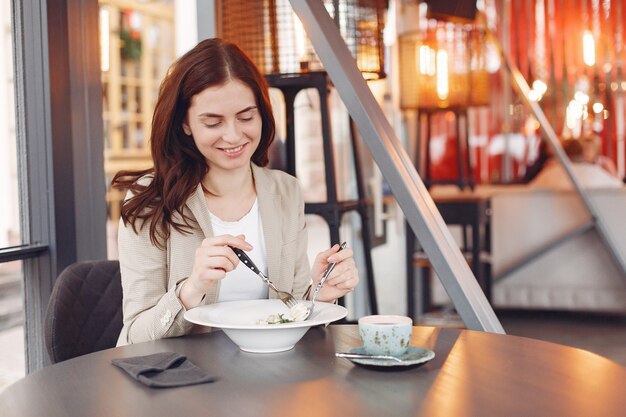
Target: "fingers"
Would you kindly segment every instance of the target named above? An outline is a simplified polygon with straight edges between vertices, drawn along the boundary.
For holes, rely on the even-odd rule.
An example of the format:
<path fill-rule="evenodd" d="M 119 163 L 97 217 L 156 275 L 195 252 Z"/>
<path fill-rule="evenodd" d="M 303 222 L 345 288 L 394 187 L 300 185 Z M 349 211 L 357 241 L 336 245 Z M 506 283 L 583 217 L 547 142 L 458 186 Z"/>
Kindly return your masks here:
<path fill-rule="evenodd" d="M 353 249 L 347 248 L 340 250 L 340 245 L 336 244 L 327 250 L 319 253 L 316 258 L 315 263 L 321 266 L 322 268 L 319 276 L 314 278 L 314 281 L 319 280 L 330 264 L 335 263 L 334 268 L 326 280 L 327 285 L 335 286 L 339 289 L 346 290 L 350 290 L 358 284 L 358 275 L 353 257 Z"/>
<path fill-rule="evenodd" d="M 354 259 L 350 257 L 349 258 L 337 263 L 335 267 L 327 279 L 325 285 L 330 285 L 342 290 L 352 290 L 358 284 L 359 280 L 358 273 Z"/>
<path fill-rule="evenodd" d="M 322 288 L 317 298 L 321 301 L 331 302 L 351 292 L 359 283 L 359 276 L 353 259 L 351 258 L 337 265 L 328 278 L 325 284 Z"/>
<path fill-rule="evenodd" d="M 314 284 L 317 284 L 330 264 L 334 262 L 336 265 L 326 280 L 324 285 L 321 289 L 317 299 L 321 301 L 332 301 L 347 294 L 355 288 L 359 282 L 359 277 L 355 262 L 353 258 L 353 252 L 351 248 L 346 248 L 340 251 L 340 245 L 334 245 L 329 249 L 319 253 L 316 258 L 312 268 L 312 276 Z"/>
<path fill-rule="evenodd" d="M 340 251 L 339 252 L 340 245 L 336 244 L 328 250 L 318 253 L 314 262 L 325 266 L 331 263 L 339 263 L 353 256 L 353 252 L 351 248 L 346 248 Z"/>
<path fill-rule="evenodd" d="M 329 263 L 339 263 L 353 257 L 353 252 L 351 248 L 346 248 L 340 251 L 338 251 L 339 245 L 334 245 L 332 249 L 336 248 L 337 246 L 337 250 L 332 253 L 327 259 L 328 264 Z"/>
<path fill-rule="evenodd" d="M 229 246 L 233 246 L 239 248 L 248 252 L 254 248 L 245 240 L 245 235 L 239 235 L 235 236 L 231 235 L 221 235 L 204 239 L 201 245 L 202 247 Z"/>
<path fill-rule="evenodd" d="M 321 252 L 316 256 L 316 260 L 329 263 L 334 261 L 328 259 L 334 256 L 339 250 L 340 246 L 339 244 L 335 244 L 330 248 L 326 250 Z"/>
<path fill-rule="evenodd" d="M 214 268 L 220 268 L 229 271 L 233 270 L 239 262 L 238 258 L 231 248 L 227 246 L 201 246 L 196 251 L 196 264 L 207 267 Z"/>
<path fill-rule="evenodd" d="M 318 256 L 322 256 L 323 258 L 327 258 L 338 251 L 339 249 L 339 244 L 334 244 L 332 247 L 324 251 L 320 252 Z"/>
<path fill-rule="evenodd" d="M 186 282 L 186 285 L 190 286 L 196 294 L 205 294 L 208 289 L 217 281 L 222 279 L 225 277 L 226 271 L 221 269 L 205 269 L 198 275 L 194 275 L 192 274 Z"/>
<path fill-rule="evenodd" d="M 189 278 L 189 284 L 199 292 L 208 290 L 216 281 L 224 278 L 227 272 L 234 270 L 239 263 L 239 259 L 230 246 L 239 248 L 243 250 L 251 250 L 252 246 L 245 241 L 245 235 L 240 235 L 236 236 L 230 235 L 221 235 L 204 239 L 200 246 L 196 249 L 193 270 Z"/>
<path fill-rule="evenodd" d="M 245 241 L 245 235 L 234 236 L 230 235 L 222 235 L 204 239 L 200 247 L 196 252 L 196 258 L 203 257 L 207 258 L 207 262 L 206 266 L 212 268 L 221 268 L 228 272 L 232 270 L 237 266 L 239 259 L 230 247 L 236 247 L 246 251 L 254 249 L 249 243 Z M 227 259 L 230 263 L 226 262 Z"/>

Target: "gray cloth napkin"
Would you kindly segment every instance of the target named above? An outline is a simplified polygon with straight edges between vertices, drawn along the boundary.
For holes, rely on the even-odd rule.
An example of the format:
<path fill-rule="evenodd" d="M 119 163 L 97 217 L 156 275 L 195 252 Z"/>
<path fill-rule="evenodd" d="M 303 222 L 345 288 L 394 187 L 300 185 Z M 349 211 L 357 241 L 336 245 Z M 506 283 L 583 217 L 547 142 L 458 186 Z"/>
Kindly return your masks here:
<path fill-rule="evenodd" d="M 158 388 L 177 387 L 212 382 L 216 379 L 210 375 L 205 371 L 195 365 L 184 356 L 175 352 L 162 352 L 150 355 L 125 358 L 112 359 L 112 364 L 122 369 L 132 377 L 142 383 L 148 386 Z"/>

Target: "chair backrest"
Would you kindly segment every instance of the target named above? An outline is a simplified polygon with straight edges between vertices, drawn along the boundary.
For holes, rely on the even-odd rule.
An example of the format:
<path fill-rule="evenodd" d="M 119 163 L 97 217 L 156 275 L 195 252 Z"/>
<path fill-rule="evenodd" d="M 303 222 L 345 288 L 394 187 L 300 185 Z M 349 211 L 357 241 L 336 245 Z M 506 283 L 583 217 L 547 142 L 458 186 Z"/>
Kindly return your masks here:
<path fill-rule="evenodd" d="M 60 362 L 74 357 L 109 348 L 114 347 L 122 327 L 122 291 L 119 261 L 88 261 L 71 264 L 60 274 L 55 283 L 45 315 L 45 333 L 44 337 L 46 348 L 52 363 Z"/>

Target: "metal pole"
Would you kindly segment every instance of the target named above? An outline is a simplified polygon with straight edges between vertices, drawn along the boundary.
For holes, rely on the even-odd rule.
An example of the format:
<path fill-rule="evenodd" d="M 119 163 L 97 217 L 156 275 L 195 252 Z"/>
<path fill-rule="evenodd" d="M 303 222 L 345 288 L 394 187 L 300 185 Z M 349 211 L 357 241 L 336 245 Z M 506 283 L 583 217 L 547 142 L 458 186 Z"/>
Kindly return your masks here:
<path fill-rule="evenodd" d="M 336 26 L 320 0 L 290 0 L 293 8 L 299 17 L 316 51 L 359 130 L 374 159 L 388 182 L 408 222 L 418 238 L 461 318 L 468 329 L 500 333 L 504 330 L 449 231 L 409 157 L 368 87 Z"/>

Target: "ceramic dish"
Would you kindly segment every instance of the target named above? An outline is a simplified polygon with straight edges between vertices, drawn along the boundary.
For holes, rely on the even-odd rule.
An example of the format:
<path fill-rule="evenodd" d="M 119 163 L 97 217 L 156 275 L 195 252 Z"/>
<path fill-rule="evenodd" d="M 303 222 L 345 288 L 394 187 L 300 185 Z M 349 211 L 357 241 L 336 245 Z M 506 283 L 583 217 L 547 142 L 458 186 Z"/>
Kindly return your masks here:
<path fill-rule="evenodd" d="M 317 302 L 313 315 L 305 321 L 277 324 L 256 324 L 261 320 L 266 319 L 269 315 L 286 313 L 290 310 L 279 300 L 264 300 L 256 300 L 234 301 L 201 306 L 188 310 L 183 317 L 193 323 L 205 326 L 221 328 L 228 337 L 243 351 L 257 353 L 270 353 L 290 350 L 304 335 L 311 326 L 324 325 L 342 319 L 347 315 L 347 311 L 344 307 L 330 303 Z"/>
<path fill-rule="evenodd" d="M 432 351 L 424 348 L 413 346 L 409 346 L 407 352 L 397 357 L 403 361 L 401 363 L 394 360 L 362 358 L 348 358 L 353 362 L 360 365 L 378 367 L 403 367 L 419 365 L 427 362 L 431 360 L 435 357 L 435 353 Z M 349 353 L 363 354 L 367 354 L 362 346 L 351 349 Z"/>

